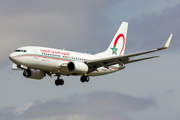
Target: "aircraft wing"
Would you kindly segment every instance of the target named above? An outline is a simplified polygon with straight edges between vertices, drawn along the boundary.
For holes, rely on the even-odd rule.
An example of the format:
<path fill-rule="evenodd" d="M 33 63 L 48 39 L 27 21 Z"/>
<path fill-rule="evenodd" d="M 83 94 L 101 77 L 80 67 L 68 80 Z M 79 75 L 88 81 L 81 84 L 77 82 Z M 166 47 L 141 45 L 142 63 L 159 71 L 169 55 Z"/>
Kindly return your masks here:
<path fill-rule="evenodd" d="M 154 52 L 168 48 L 170 44 L 172 38 L 172 34 L 171 34 L 168 39 L 165 45 L 164 46 L 159 48 L 146 51 L 139 52 L 135 53 L 129 54 L 118 56 L 106 57 L 102 58 L 89 61 L 86 61 L 86 63 L 89 67 L 89 69 L 90 67 L 89 72 L 95 71 L 93 70 L 98 70 L 96 69 L 103 66 L 109 69 L 108 65 L 109 66 L 116 64 L 121 64 L 121 65 L 130 63 L 135 62 L 136 62 L 149 59 L 158 57 L 160 56 L 156 56 L 144 58 L 132 60 L 130 60 L 130 56 L 131 57 L 137 56 L 149 53 Z"/>

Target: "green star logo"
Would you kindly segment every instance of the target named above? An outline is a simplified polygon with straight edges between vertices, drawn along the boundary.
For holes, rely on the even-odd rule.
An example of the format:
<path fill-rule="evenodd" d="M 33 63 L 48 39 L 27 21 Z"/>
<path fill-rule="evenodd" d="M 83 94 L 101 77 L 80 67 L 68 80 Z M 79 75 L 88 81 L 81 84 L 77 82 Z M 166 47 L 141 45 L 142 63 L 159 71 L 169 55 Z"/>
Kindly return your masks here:
<path fill-rule="evenodd" d="M 114 45 L 112 49 L 111 47 L 112 51 L 112 55 L 115 54 L 117 55 L 117 50 L 119 49 L 115 48 L 115 47 Z"/>

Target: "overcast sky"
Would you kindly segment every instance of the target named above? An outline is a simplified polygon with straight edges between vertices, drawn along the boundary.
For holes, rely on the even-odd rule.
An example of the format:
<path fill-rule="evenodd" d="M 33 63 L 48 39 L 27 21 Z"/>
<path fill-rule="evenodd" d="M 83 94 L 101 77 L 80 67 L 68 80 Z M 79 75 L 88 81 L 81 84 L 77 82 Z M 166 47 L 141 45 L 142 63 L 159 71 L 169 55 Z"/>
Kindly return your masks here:
<path fill-rule="evenodd" d="M 180 99 L 180 66 L 179 62 L 180 58 L 180 52 L 179 48 L 180 42 L 180 0 L 138 0 L 134 1 L 124 0 L 93 0 L 89 1 L 79 0 L 75 1 L 71 0 L 53 0 L 49 1 L 45 0 L 0 0 L 0 56 L 1 54 L 0 63 L 0 120 L 57 120 L 61 119 L 66 120 L 151 120 L 179 120 L 180 116 L 180 107 L 179 103 Z M 128 64 L 124 70 L 108 75 L 90 78 L 90 82 L 84 84 L 80 82 L 79 77 L 70 77 L 62 76 L 66 84 L 58 87 L 54 85 L 55 78 L 46 77 L 41 80 L 36 80 L 28 79 L 22 76 L 22 71 L 11 71 L 12 62 L 8 58 L 9 54 L 18 47 L 30 45 L 41 46 L 45 46 L 54 48 L 65 49 L 81 52 L 91 53 L 93 54 L 104 51 L 109 45 L 119 26 L 124 21 L 129 22 L 125 54 L 152 49 L 163 46 L 171 33 L 173 33 L 173 37 L 169 48 L 163 51 L 149 54 L 148 56 L 155 55 L 160 55 L 160 57 L 155 59 L 129 64 Z"/>

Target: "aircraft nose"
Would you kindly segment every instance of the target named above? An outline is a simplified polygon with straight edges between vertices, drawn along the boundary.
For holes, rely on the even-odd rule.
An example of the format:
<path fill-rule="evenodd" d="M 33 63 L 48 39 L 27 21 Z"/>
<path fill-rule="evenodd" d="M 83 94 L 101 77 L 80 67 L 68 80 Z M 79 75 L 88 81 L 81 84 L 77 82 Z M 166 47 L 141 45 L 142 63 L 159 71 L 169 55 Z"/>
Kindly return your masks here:
<path fill-rule="evenodd" d="M 12 57 L 12 52 L 9 56 L 9 58 L 12 62 L 13 55 Z"/>
<path fill-rule="evenodd" d="M 9 59 L 13 62 L 15 62 L 15 59 L 13 54 L 12 52 L 9 56 Z"/>
<path fill-rule="evenodd" d="M 17 53 L 14 52 L 9 55 L 9 59 L 14 63 L 18 65 L 18 63 L 19 65 L 21 61 L 20 60 Z"/>

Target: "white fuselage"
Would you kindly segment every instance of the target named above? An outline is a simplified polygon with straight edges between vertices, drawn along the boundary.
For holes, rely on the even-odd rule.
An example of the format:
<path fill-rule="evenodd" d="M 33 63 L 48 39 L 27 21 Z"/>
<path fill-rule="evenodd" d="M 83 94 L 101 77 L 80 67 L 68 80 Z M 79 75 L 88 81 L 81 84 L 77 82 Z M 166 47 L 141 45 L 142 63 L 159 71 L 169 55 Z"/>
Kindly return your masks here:
<path fill-rule="evenodd" d="M 46 72 L 50 71 L 52 73 L 64 75 L 74 75 L 73 72 L 68 71 L 67 66 L 68 63 L 72 61 L 83 62 L 89 61 L 105 57 L 106 56 L 90 55 L 92 54 L 81 53 L 63 50 L 50 48 L 44 47 L 26 46 L 28 47 L 23 47 L 19 48 L 12 53 L 10 55 L 10 59 L 17 65 L 21 65 L 25 66 L 29 68 L 42 70 Z M 118 65 L 120 64 L 115 64 L 117 65 L 109 66 L 109 70 L 105 67 L 101 67 L 97 68 L 97 70 L 86 74 L 89 76 L 95 76 L 102 75 L 118 71 L 119 70 L 124 69 Z M 81 74 L 76 74 L 79 75 L 83 75 Z"/>

